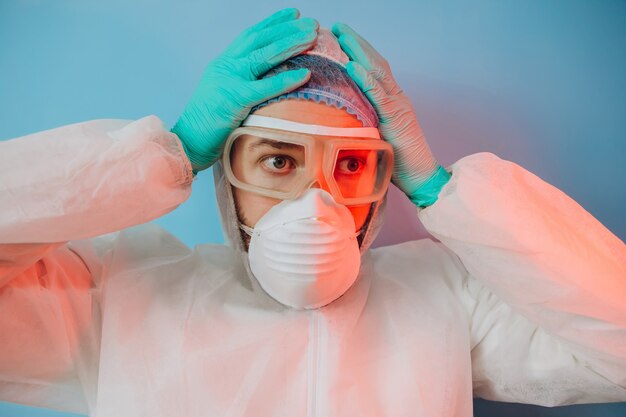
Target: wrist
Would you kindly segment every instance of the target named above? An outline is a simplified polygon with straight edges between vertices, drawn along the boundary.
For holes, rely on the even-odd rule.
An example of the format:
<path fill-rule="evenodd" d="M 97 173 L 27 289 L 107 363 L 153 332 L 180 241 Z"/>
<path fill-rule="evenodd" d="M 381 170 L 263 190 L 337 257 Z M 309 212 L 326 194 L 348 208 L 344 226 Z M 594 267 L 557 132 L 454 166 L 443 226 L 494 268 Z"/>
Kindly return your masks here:
<path fill-rule="evenodd" d="M 202 169 L 199 162 L 197 157 L 190 148 L 188 142 L 185 138 L 184 130 L 181 127 L 178 121 L 170 131 L 171 133 L 175 134 L 178 138 L 181 144 L 185 154 L 191 165 L 193 174 L 196 175 Z"/>
<path fill-rule="evenodd" d="M 432 175 L 413 192 L 408 195 L 409 199 L 418 207 L 424 208 L 433 204 L 437 201 L 439 194 L 444 186 L 447 184 L 451 176 L 440 164 Z"/>

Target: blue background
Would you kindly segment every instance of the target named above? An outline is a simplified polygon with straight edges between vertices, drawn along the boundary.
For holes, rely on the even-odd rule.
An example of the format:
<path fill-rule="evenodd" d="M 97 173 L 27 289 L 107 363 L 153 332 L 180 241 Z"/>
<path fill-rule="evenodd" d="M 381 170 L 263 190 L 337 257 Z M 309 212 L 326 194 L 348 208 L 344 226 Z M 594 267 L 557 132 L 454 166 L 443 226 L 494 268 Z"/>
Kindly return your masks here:
<path fill-rule="evenodd" d="M 190 95 L 206 63 L 226 47 L 241 30 L 282 7 L 295 6 L 327 27 L 335 21 L 347 22 L 368 39 L 388 59 L 401 86 L 410 94 L 423 128 L 438 159 L 446 166 L 466 155 L 485 150 L 518 163 L 569 194 L 623 240 L 626 235 L 626 191 L 623 182 L 626 175 L 626 3 L 622 1 L 393 1 L 336 0 L 296 1 L 211 0 L 199 1 L 16 1 L 0 0 L 0 140 L 70 123 L 99 118 L 135 119 L 154 113 L 171 127 Z M 155 221 L 192 246 L 201 242 L 223 242 L 210 172 L 203 172 L 195 183 L 192 197 L 177 210 Z M 626 404 L 584 405 L 550 409 L 532 406 L 475 401 L 476 416 L 625 416 Z M 398 190 L 391 189 L 388 219 L 375 245 L 383 245 L 426 236 L 410 204 Z M 0 416 L 68 416 L 59 413 L 0 403 Z"/>

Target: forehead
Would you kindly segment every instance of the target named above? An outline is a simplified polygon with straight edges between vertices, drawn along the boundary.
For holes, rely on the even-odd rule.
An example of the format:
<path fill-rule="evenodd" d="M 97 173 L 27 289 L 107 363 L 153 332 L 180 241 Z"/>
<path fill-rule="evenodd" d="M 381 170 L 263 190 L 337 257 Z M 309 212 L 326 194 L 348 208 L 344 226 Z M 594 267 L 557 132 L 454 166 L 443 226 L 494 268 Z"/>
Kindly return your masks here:
<path fill-rule="evenodd" d="M 362 127 L 362 123 L 354 116 L 343 109 L 339 109 L 329 105 L 312 101 L 289 99 L 277 102 L 272 103 L 255 111 L 254 114 L 264 116 L 278 118 L 295 122 L 309 124 L 313 124 L 332 127 Z"/>
<path fill-rule="evenodd" d="M 263 138 L 252 135 L 242 135 L 237 141 L 235 146 L 244 151 L 255 151 L 268 150 L 268 149 L 297 151 L 304 152 L 304 147 L 299 144 L 289 143 L 277 140 Z"/>

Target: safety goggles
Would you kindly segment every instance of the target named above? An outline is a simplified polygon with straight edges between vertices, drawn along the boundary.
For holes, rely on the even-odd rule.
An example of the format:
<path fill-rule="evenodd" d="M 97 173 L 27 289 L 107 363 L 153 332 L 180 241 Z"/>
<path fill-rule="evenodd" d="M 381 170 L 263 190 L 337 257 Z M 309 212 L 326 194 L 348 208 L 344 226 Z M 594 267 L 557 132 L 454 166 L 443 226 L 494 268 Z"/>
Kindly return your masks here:
<path fill-rule="evenodd" d="M 377 128 L 338 128 L 298 123 L 264 116 L 251 115 L 244 121 L 243 126 L 234 130 L 226 141 L 223 156 L 223 165 L 227 179 L 235 187 L 261 195 L 282 200 L 298 198 L 302 192 L 316 184 L 330 193 L 337 203 L 348 206 L 365 204 L 380 200 L 388 188 L 393 168 L 393 151 L 391 145 L 381 139 Z"/>

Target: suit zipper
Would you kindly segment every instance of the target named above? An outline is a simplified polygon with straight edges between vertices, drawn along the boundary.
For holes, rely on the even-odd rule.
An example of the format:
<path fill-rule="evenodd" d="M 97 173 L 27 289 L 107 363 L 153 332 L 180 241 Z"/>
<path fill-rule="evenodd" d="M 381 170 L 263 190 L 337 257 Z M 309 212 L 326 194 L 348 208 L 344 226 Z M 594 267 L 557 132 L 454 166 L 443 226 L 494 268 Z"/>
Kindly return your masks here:
<path fill-rule="evenodd" d="M 308 363 L 308 377 L 307 414 L 308 417 L 317 417 L 318 409 L 317 405 L 318 401 L 318 371 L 320 360 L 320 324 L 319 313 L 314 310 L 311 310 L 309 318 Z"/>

